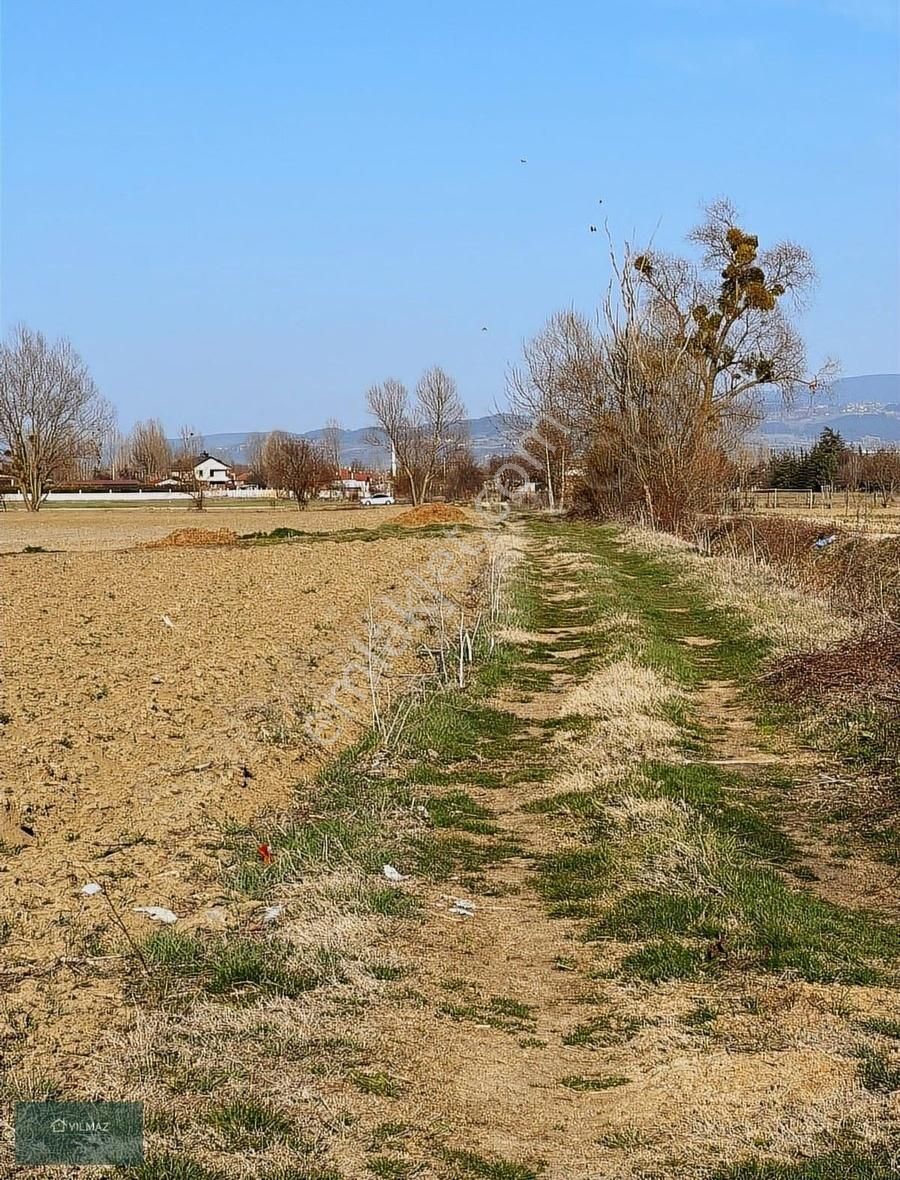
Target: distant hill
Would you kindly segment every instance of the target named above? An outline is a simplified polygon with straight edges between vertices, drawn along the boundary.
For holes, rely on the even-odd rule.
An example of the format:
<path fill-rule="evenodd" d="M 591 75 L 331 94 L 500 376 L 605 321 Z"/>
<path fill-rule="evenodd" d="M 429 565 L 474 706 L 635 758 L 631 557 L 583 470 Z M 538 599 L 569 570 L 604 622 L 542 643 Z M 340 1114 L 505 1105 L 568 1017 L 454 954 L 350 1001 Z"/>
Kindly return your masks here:
<path fill-rule="evenodd" d="M 343 431 L 341 435 L 342 460 L 345 465 L 363 468 L 388 466 L 390 456 L 386 447 L 374 447 L 367 441 L 371 427 Z M 490 415 L 466 421 L 474 453 L 477 460 L 482 460 L 493 454 L 509 449 L 502 431 L 502 420 L 500 415 Z M 246 463 L 254 440 L 258 435 L 253 432 L 214 433 L 204 435 L 204 445 L 209 452 L 221 458 L 227 458 L 238 464 Z M 302 437 L 315 441 L 321 441 L 325 431 L 321 428 L 303 433 Z"/>
<path fill-rule="evenodd" d="M 900 374 L 877 374 L 843 378 L 835 381 L 823 396 L 818 396 L 812 401 L 803 401 L 788 412 L 773 406 L 758 432 L 763 441 L 774 446 L 799 446 L 813 441 L 826 426 L 838 432 L 849 443 L 900 443 Z"/>
<path fill-rule="evenodd" d="M 802 400 L 790 412 L 773 402 L 757 434 L 760 440 L 773 447 L 803 446 L 813 441 L 826 426 L 838 431 L 848 443 L 900 443 L 900 374 L 876 374 L 842 378 L 812 400 Z M 389 456 L 386 448 L 373 447 L 367 440 L 370 427 L 342 431 L 342 456 L 344 464 L 363 468 L 388 466 Z M 488 415 L 466 421 L 477 460 L 510 450 L 500 415 Z M 237 463 L 246 463 L 255 434 L 251 432 L 205 434 L 205 447 L 212 453 Z M 324 429 L 307 431 L 302 437 L 321 441 Z"/>

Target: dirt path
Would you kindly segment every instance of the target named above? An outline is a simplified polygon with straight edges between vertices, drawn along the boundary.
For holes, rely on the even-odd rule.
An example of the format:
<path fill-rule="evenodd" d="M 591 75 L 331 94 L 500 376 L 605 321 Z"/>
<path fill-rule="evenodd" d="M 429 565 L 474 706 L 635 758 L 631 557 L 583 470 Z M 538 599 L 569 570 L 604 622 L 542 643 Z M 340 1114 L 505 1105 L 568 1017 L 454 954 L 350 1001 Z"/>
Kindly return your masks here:
<path fill-rule="evenodd" d="M 402 1117 L 413 1113 L 420 1126 L 437 1127 L 468 1154 L 459 1172 L 430 1171 L 423 1155 L 414 1175 L 566 1180 L 612 1177 L 713 1175 L 705 1155 L 734 1160 L 762 1145 L 777 1153 L 822 1135 L 826 1127 L 868 1112 L 870 1095 L 857 1086 L 851 1048 L 830 1014 L 828 989 L 786 978 L 771 982 L 741 973 L 705 983 L 675 981 L 648 987 L 615 979 L 616 947 L 587 943 L 577 903 L 549 907 L 541 867 L 583 848 L 570 814 L 537 809 L 577 761 L 583 727 L 566 724 L 574 689 L 603 661 L 603 645 L 596 642 L 595 586 L 581 575 L 598 566 L 553 539 L 532 542 L 529 558 L 544 625 L 521 637 L 529 653 L 516 677 L 493 694 L 488 705 L 515 719 L 515 735 L 500 764 L 478 755 L 453 767 L 461 788 L 518 849 L 485 867 L 479 877 L 429 891 L 427 921 L 403 949 L 416 966 L 416 1002 L 378 1014 L 386 1053 L 402 1067 L 408 1096 L 391 1107 Z M 716 666 L 717 639 L 685 632 L 690 623 L 674 608 L 663 608 L 671 622 L 664 638 L 689 650 L 699 677 L 688 699 L 693 718 L 708 737 L 702 757 L 678 755 L 675 761 L 729 769 L 735 798 L 759 796 L 758 775 L 790 769 L 816 773 L 810 759 L 780 737 L 764 741 L 736 680 L 724 678 Z M 788 879 L 805 878 L 824 898 L 839 904 L 871 900 L 882 867 L 836 857 L 795 805 L 784 814 L 803 857 Z M 500 772 L 491 786 L 466 780 L 473 767 Z M 525 767 L 538 745 L 537 774 L 506 777 L 510 767 Z M 855 989 L 852 1002 L 864 1008 L 880 999 L 873 990 Z M 459 898 L 472 906 L 466 915 L 452 909 Z M 517 741 L 528 752 L 520 762 L 514 754 Z"/>

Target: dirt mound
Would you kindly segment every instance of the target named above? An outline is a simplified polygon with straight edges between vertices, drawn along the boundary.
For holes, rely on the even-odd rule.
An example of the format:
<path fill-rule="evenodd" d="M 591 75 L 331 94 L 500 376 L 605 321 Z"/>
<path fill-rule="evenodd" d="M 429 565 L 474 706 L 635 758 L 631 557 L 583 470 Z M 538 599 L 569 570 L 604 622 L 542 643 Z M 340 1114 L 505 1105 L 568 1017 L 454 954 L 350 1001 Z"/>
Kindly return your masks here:
<path fill-rule="evenodd" d="M 183 528 L 175 531 L 162 538 L 145 543 L 141 548 L 154 549 L 176 547 L 186 547 L 232 545 L 238 540 L 238 534 L 229 529 L 221 529 L 209 530 L 194 528 Z"/>
<path fill-rule="evenodd" d="M 445 504 L 425 504 L 406 511 L 394 518 L 394 523 L 407 527 L 415 527 L 434 524 L 456 524 L 468 522 L 468 518 L 464 511 L 454 506 Z"/>

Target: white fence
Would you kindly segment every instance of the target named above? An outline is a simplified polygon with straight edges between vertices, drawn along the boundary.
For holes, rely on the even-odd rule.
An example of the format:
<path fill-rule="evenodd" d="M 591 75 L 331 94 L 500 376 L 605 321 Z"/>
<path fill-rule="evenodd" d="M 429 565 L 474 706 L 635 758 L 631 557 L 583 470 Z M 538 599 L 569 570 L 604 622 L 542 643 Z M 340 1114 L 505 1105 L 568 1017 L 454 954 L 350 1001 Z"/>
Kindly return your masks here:
<path fill-rule="evenodd" d="M 47 502 L 87 503 L 140 502 L 156 502 L 160 501 L 189 502 L 191 498 L 187 492 L 174 491 L 132 492 L 111 490 L 105 492 L 101 491 L 81 492 L 50 492 L 46 498 Z M 248 488 L 248 489 L 205 490 L 204 497 L 209 500 L 226 499 L 275 499 L 276 493 L 269 489 Z M 6 493 L 2 498 L 8 503 L 22 502 L 22 493 Z"/>

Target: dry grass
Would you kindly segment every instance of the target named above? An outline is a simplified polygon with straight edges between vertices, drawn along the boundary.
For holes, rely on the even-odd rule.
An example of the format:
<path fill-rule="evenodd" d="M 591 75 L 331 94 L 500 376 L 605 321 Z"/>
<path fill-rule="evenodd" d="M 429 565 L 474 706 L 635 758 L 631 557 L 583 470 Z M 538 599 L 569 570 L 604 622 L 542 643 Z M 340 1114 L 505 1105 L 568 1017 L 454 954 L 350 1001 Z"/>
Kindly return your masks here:
<path fill-rule="evenodd" d="M 660 555 L 675 563 L 716 606 L 738 610 L 749 625 L 752 634 L 771 641 L 774 655 L 791 654 L 845 639 L 858 631 L 858 624 L 843 615 L 823 597 L 792 585 L 785 574 L 776 567 L 761 565 L 749 559 L 718 554 L 711 558 L 702 556 L 691 544 L 672 535 L 634 528 L 629 528 L 624 535 L 628 543 L 649 555 Z"/>
<path fill-rule="evenodd" d="M 630 656 L 606 664 L 567 694 L 563 706 L 563 713 L 586 716 L 591 722 L 589 730 L 574 745 L 566 734 L 557 739 L 570 748 L 576 774 L 587 773 L 609 780 L 637 762 L 669 757 L 677 747 L 681 736 L 678 727 L 666 718 L 666 710 L 684 697 L 679 688 Z"/>

